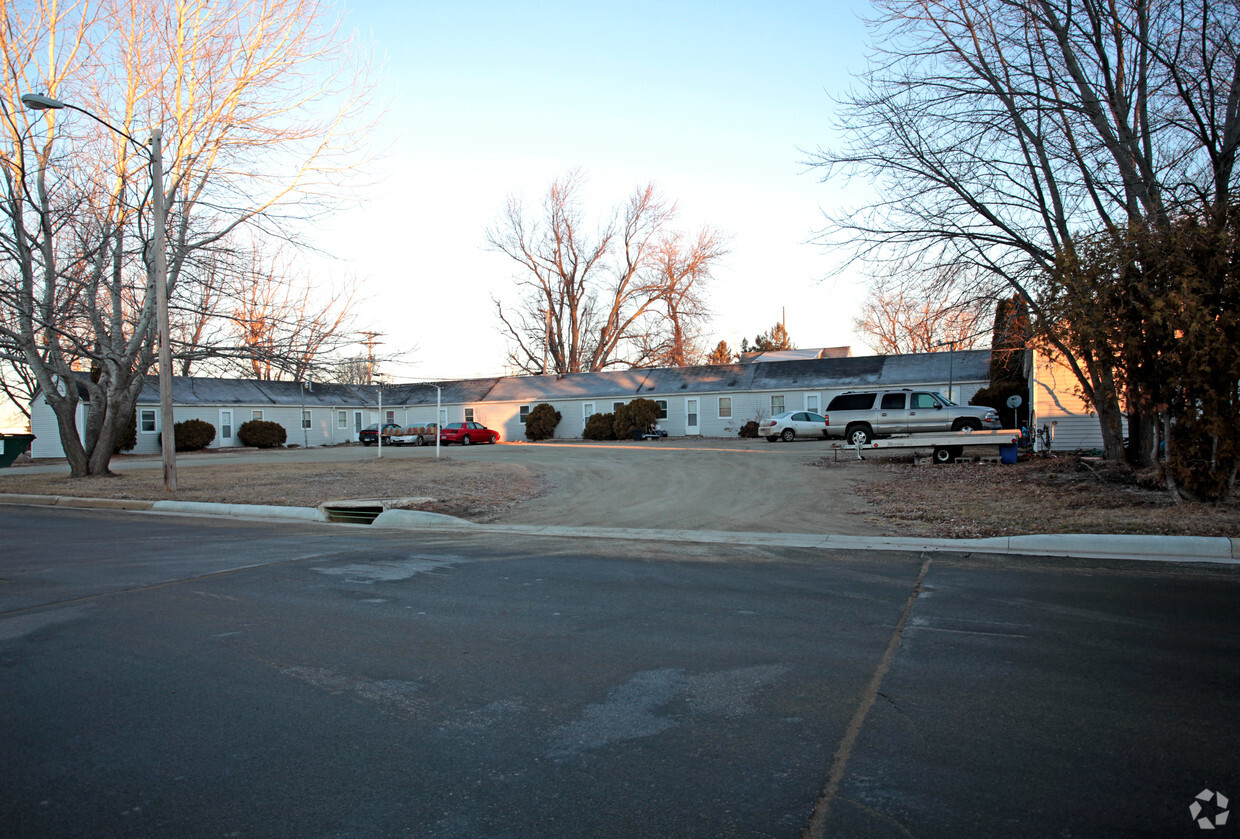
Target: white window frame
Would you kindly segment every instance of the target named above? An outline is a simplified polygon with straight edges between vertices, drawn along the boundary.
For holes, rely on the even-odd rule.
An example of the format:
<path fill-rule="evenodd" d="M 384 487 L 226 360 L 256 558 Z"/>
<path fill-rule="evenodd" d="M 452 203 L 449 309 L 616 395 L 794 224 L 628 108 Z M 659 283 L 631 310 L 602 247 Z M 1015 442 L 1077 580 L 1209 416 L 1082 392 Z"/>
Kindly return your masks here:
<path fill-rule="evenodd" d="M 348 430 L 348 410 L 342 410 L 337 412 L 337 428 L 340 430 Z"/>
<path fill-rule="evenodd" d="M 653 400 L 659 408 L 659 413 L 657 419 L 664 420 L 668 419 L 668 402 L 664 399 Z"/>
<path fill-rule="evenodd" d="M 263 410 L 251 410 L 251 421 L 263 421 L 264 417 L 264 414 Z"/>
<path fill-rule="evenodd" d="M 466 422 L 475 422 L 475 415 L 474 408 L 470 407 L 466 407 L 464 410 L 464 418 Z"/>
<path fill-rule="evenodd" d="M 717 413 L 718 419 L 731 419 L 733 414 L 732 397 L 718 397 Z M 725 402 L 726 404 L 726 413 L 725 410 Z"/>
<path fill-rule="evenodd" d="M 817 414 L 821 414 L 821 399 L 819 394 L 806 394 L 805 399 L 805 406 L 804 410 Z M 811 402 L 813 403 L 811 408 Z"/>
<path fill-rule="evenodd" d="M 785 395 L 771 395 L 770 400 L 770 414 L 773 416 L 783 413 L 787 411 Z M 776 400 L 778 400 L 778 409 L 776 406 Z"/>
<path fill-rule="evenodd" d="M 312 411 L 307 409 L 302 411 L 302 426 L 303 430 L 307 430 L 313 427 Z"/>
<path fill-rule="evenodd" d="M 157 410 L 153 408 L 145 408 L 139 410 L 138 421 L 138 427 L 140 432 L 144 434 L 154 434 L 159 433 L 159 414 Z M 146 419 L 149 414 L 151 427 L 148 429 L 145 427 Z"/>
<path fill-rule="evenodd" d="M 613 402 L 613 414 L 619 409 L 627 403 L 621 402 Z"/>
<path fill-rule="evenodd" d="M 521 424 L 525 424 L 529 413 L 531 409 L 532 405 L 521 405 L 519 408 L 519 421 Z"/>
<path fill-rule="evenodd" d="M 384 421 L 385 424 L 395 424 L 395 410 L 385 410 L 385 414 L 386 418 Z"/>

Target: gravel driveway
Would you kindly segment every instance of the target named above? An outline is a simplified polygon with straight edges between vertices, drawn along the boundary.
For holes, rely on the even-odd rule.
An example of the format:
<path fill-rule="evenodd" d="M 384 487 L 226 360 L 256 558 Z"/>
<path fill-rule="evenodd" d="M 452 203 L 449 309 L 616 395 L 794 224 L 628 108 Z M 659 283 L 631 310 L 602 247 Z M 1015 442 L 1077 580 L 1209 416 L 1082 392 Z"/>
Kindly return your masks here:
<path fill-rule="evenodd" d="M 667 440 L 643 443 L 580 443 L 513 444 L 490 447 L 451 448 L 451 457 L 463 459 L 485 458 L 527 465 L 544 473 L 555 486 L 544 496 L 517 505 L 499 519 L 510 523 L 676 529 L 829 533 L 847 535 L 877 535 L 885 529 L 865 517 L 866 505 L 852 490 L 852 478 L 843 472 L 811 467 L 809 463 L 831 453 L 822 441 L 769 444 L 763 441 L 719 440 Z"/>

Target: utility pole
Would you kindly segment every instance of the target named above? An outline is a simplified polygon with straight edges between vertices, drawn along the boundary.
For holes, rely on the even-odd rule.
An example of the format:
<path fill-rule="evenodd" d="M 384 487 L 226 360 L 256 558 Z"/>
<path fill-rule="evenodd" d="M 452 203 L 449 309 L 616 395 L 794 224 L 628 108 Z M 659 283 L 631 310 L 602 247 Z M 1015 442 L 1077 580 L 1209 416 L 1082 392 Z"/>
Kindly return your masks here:
<path fill-rule="evenodd" d="M 358 334 L 364 336 L 367 349 L 367 385 L 373 384 L 374 350 L 374 345 L 384 343 L 375 339 L 384 335 L 384 333 L 373 331 L 363 331 Z"/>

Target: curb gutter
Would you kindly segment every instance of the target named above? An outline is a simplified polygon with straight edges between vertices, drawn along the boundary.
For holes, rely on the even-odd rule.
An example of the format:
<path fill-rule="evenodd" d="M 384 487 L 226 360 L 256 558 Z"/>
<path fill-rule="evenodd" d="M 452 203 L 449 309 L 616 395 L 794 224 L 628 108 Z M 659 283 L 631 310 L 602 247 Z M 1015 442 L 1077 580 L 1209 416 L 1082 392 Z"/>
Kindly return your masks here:
<path fill-rule="evenodd" d="M 493 524 L 482 525 L 448 515 L 421 511 L 385 510 L 368 526 L 389 529 L 463 530 L 539 537 L 666 541 L 708 544 L 728 544 L 796 548 L 947 553 L 987 553 L 1086 558 L 1105 558 L 1240 565 L 1240 538 L 1085 534 L 1042 534 L 970 539 L 927 539 L 912 537 L 877 537 L 786 533 Z M 0 494 L 0 504 L 145 511 L 218 517 L 326 522 L 330 521 L 322 509 L 302 507 L 12 494 Z"/>

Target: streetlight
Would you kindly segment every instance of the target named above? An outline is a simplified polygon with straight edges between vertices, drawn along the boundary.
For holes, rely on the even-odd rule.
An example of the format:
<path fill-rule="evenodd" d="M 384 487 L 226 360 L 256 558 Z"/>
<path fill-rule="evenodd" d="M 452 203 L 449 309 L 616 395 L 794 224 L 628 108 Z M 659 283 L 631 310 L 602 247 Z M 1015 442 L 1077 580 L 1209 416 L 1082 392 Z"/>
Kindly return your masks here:
<path fill-rule="evenodd" d="M 120 136 L 147 150 L 151 164 L 154 268 L 157 303 L 157 327 L 160 337 L 158 358 L 162 432 L 161 443 L 165 488 L 167 492 L 177 491 L 177 480 L 174 439 L 174 422 L 171 386 L 172 370 L 166 278 L 167 273 L 165 247 L 165 213 L 163 187 L 162 132 L 160 128 L 152 128 L 150 144 L 145 144 L 85 109 L 39 94 L 25 94 L 21 96 L 22 104 L 30 110 L 69 109 L 84 114 Z"/>
<path fill-rule="evenodd" d="M 949 391 L 948 400 L 954 403 L 954 398 L 952 393 L 954 384 L 954 349 L 959 341 L 953 340 L 951 341 L 940 341 L 935 344 L 936 347 L 949 346 Z"/>

